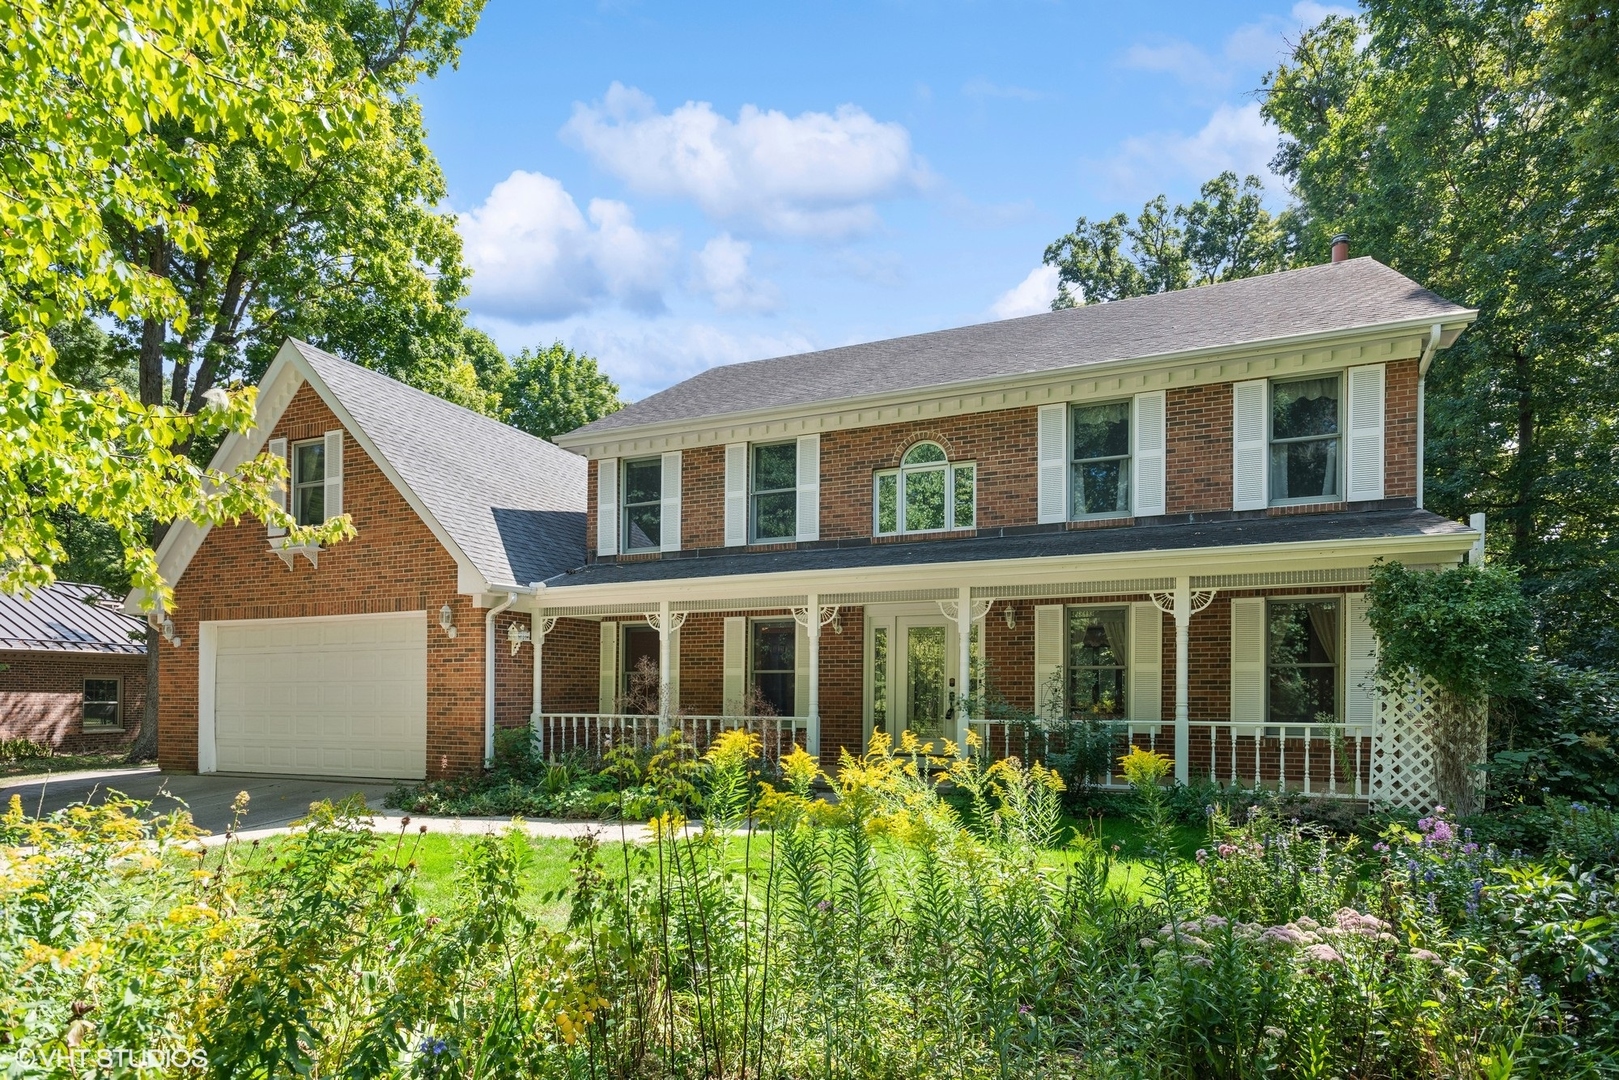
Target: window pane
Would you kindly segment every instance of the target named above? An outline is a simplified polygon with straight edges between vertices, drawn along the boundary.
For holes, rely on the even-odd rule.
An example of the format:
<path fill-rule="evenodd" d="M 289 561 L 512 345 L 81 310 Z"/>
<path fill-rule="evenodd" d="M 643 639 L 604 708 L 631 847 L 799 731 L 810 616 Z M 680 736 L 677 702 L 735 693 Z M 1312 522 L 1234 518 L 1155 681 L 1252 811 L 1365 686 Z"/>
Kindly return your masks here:
<path fill-rule="evenodd" d="M 776 715 L 789 716 L 795 713 L 795 658 L 796 626 L 790 622 L 753 623 L 753 670 L 754 684 L 762 698 Z"/>
<path fill-rule="evenodd" d="M 975 523 L 974 497 L 975 493 L 975 468 L 971 466 L 958 466 L 952 470 L 954 485 L 954 520 L 953 525 L 958 528 L 972 528 Z"/>
<path fill-rule="evenodd" d="M 301 525 L 316 525 L 324 523 L 324 486 L 320 484 L 313 484 L 306 487 L 302 486 L 296 489 L 296 502 L 294 513 L 297 523 Z"/>
<path fill-rule="evenodd" d="M 895 533 L 898 529 L 898 474 L 888 474 L 878 476 L 876 481 L 877 503 L 877 531 L 881 534 Z"/>
<path fill-rule="evenodd" d="M 119 682 L 115 680 L 89 679 L 84 682 L 84 694 L 83 717 L 85 724 L 115 726 L 119 723 Z"/>
<path fill-rule="evenodd" d="M 1269 612 L 1269 657 L 1271 665 L 1336 664 L 1338 632 L 1337 605 L 1334 601 L 1317 602 L 1284 602 L 1271 604 Z"/>
<path fill-rule="evenodd" d="M 761 540 L 792 539 L 796 537 L 796 492 L 789 491 L 780 493 L 754 496 L 755 538 Z"/>
<path fill-rule="evenodd" d="M 795 488 L 796 484 L 797 452 L 795 443 L 754 446 L 753 491 L 765 491 Z"/>
<path fill-rule="evenodd" d="M 1338 440 L 1333 438 L 1302 442 L 1273 444 L 1271 448 L 1271 497 L 1273 501 L 1337 495 L 1338 461 Z"/>
<path fill-rule="evenodd" d="M 632 550 L 658 547 L 660 543 L 661 504 L 654 503 L 650 505 L 626 507 L 626 543 L 628 548 Z"/>
<path fill-rule="evenodd" d="M 296 484 L 300 485 L 324 480 L 324 442 L 318 441 L 296 445 L 294 449 L 295 461 L 294 470 Z"/>
<path fill-rule="evenodd" d="M 755 685 L 763 702 L 771 711 L 770 715 L 783 716 L 793 716 L 795 707 L 795 677 L 792 672 L 785 673 L 758 673 L 755 677 Z"/>
<path fill-rule="evenodd" d="M 1324 716 L 1327 723 L 1336 720 L 1336 698 L 1335 691 L 1336 669 L 1332 667 L 1293 667 L 1289 668 L 1273 668 L 1270 672 L 1270 698 L 1269 721 L 1274 724 L 1309 724 Z"/>
<path fill-rule="evenodd" d="M 1276 384 L 1273 389 L 1272 437 L 1278 439 L 1294 438 L 1338 433 L 1338 378 L 1333 377 Z"/>
<path fill-rule="evenodd" d="M 942 529 L 945 524 L 945 469 L 933 469 L 921 471 L 907 472 L 905 476 L 905 509 L 904 526 L 907 531 Z"/>
<path fill-rule="evenodd" d="M 1127 608 L 1075 608 L 1068 611 L 1067 635 L 1068 707 L 1072 710 L 1115 716 L 1124 716 L 1127 643 Z"/>
<path fill-rule="evenodd" d="M 96 703 L 86 702 L 84 708 L 84 720 L 87 724 L 118 725 L 118 705 L 114 702 L 108 702 Z"/>
<path fill-rule="evenodd" d="M 884 627 L 874 627 L 873 635 L 873 730 L 880 731 L 887 729 L 888 698 L 888 629 Z"/>
<path fill-rule="evenodd" d="M 662 466 L 661 459 L 650 459 L 627 463 L 624 470 L 624 502 L 628 504 L 655 502 L 660 499 Z"/>
<path fill-rule="evenodd" d="M 902 463 L 907 465 L 932 463 L 946 461 L 946 454 L 937 444 L 929 443 L 920 443 L 906 452 Z"/>
<path fill-rule="evenodd" d="M 1074 438 L 1073 453 L 1074 460 L 1127 455 L 1129 451 L 1129 402 L 1119 402 L 1111 404 L 1077 407 L 1073 411 Z"/>
<path fill-rule="evenodd" d="M 1079 516 L 1125 512 L 1129 507 L 1129 458 L 1117 460 L 1077 463 L 1072 466 L 1073 480 L 1071 487 L 1073 494 L 1072 516 Z"/>

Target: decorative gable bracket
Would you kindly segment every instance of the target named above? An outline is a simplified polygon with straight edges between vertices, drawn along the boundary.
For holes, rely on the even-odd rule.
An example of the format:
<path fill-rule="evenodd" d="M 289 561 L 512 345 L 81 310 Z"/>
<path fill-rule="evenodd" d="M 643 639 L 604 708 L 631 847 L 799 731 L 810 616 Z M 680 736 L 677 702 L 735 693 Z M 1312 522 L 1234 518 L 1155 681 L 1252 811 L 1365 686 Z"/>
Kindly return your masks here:
<path fill-rule="evenodd" d="M 301 555 L 308 560 L 313 567 L 318 568 L 318 559 L 321 548 L 319 544 L 287 545 L 278 545 L 271 541 L 270 551 L 282 560 L 289 571 L 293 571 L 295 557 Z"/>

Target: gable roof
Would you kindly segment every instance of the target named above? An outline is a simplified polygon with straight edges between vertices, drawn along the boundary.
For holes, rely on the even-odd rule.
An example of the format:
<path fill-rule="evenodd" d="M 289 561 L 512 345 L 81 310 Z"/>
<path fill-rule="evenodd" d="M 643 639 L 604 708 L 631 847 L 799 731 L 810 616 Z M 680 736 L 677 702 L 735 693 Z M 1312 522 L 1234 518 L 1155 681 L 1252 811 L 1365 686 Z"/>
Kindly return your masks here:
<path fill-rule="evenodd" d="M 1399 323 L 1426 326 L 1437 321 L 1470 321 L 1475 312 L 1448 301 L 1368 256 L 1213 285 L 862 344 L 713 368 L 560 437 L 562 445 L 577 445 L 593 437 L 654 425 L 821 403 L 887 393 L 1228 347 Z"/>
<path fill-rule="evenodd" d="M 95 585 L 58 581 L 28 597 L 0 593 L 0 650 L 85 652 L 141 655 L 147 651 L 144 639 L 130 634 L 144 635 L 145 621 L 120 612 L 120 598 Z"/>
<path fill-rule="evenodd" d="M 490 585 L 526 585 L 580 565 L 585 558 L 586 461 L 549 442 L 291 338 L 288 342 L 318 379 L 342 407 L 334 410 L 366 437 Z"/>

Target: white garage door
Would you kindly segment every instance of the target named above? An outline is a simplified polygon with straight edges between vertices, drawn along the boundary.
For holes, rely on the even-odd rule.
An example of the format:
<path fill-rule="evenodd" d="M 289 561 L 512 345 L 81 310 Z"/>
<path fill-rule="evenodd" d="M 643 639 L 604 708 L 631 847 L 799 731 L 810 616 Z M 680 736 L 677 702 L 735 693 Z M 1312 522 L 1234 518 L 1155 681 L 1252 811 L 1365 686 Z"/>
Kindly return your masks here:
<path fill-rule="evenodd" d="M 218 771 L 420 779 L 425 776 L 426 698 L 426 617 L 421 611 L 397 615 L 268 620 L 216 624 L 215 650 L 214 736 Z"/>

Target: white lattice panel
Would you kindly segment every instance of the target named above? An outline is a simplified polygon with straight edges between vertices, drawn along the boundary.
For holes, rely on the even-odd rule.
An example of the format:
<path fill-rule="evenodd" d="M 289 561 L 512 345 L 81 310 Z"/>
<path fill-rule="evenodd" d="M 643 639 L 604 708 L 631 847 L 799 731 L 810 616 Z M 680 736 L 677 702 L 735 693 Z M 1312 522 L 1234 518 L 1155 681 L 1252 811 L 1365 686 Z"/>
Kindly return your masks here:
<path fill-rule="evenodd" d="M 1425 812 L 1433 808 L 1439 799 L 1435 774 L 1435 758 L 1429 713 L 1430 703 L 1438 684 L 1426 677 L 1399 691 L 1384 688 L 1378 695 L 1371 772 L 1370 799 L 1374 805 L 1402 807 Z M 1479 757 L 1481 761 L 1484 749 L 1481 745 Z"/>

